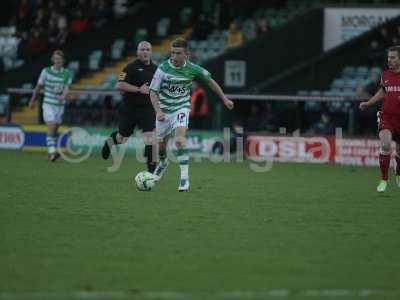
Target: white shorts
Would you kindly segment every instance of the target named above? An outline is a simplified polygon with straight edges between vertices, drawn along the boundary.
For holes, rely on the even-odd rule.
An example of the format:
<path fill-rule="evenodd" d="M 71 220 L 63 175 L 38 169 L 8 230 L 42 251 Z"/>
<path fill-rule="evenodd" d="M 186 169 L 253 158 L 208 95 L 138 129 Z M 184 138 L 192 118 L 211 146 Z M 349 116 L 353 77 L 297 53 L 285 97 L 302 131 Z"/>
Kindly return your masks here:
<path fill-rule="evenodd" d="M 182 108 L 172 113 L 166 113 L 165 115 L 165 119 L 164 121 L 160 121 L 156 120 L 156 133 L 157 139 L 162 139 L 172 134 L 177 127 L 183 127 L 188 128 L 189 122 L 189 117 L 190 109 L 186 108 Z"/>
<path fill-rule="evenodd" d="M 64 111 L 64 106 L 52 105 L 53 104 L 43 103 L 42 107 L 43 115 L 43 119 L 45 123 L 57 124 L 61 124 L 62 122 L 62 118 Z"/>

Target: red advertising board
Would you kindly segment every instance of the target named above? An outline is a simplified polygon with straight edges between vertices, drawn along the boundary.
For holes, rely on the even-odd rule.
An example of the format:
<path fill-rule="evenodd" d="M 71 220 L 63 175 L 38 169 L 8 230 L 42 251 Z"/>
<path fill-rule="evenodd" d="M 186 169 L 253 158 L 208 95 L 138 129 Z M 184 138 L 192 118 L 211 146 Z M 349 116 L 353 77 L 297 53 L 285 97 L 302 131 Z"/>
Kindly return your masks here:
<path fill-rule="evenodd" d="M 375 166 L 379 164 L 378 156 L 379 154 L 379 140 L 371 139 L 347 139 L 321 136 L 317 137 L 290 137 L 268 136 L 249 136 L 246 141 L 246 154 L 248 158 L 258 160 L 263 159 L 284 162 L 322 163 L 332 163 L 344 165 Z"/>
<path fill-rule="evenodd" d="M 18 126 L 0 126 L 0 149 L 20 149 L 24 145 L 25 137 L 24 131 Z"/>

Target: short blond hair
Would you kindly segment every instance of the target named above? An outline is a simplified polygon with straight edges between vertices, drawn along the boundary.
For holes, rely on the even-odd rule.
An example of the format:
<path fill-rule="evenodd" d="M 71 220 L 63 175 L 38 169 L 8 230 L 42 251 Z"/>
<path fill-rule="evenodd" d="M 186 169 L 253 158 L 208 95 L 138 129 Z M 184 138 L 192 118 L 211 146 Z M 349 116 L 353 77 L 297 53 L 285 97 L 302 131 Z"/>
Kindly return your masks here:
<path fill-rule="evenodd" d="M 177 48 L 184 48 L 186 51 L 188 48 L 188 43 L 186 39 L 182 38 L 178 38 L 172 42 L 172 47 Z"/>
<path fill-rule="evenodd" d="M 64 59 L 65 58 L 64 53 L 62 50 L 56 50 L 53 52 L 53 56 L 56 55 L 57 55 L 63 58 Z"/>

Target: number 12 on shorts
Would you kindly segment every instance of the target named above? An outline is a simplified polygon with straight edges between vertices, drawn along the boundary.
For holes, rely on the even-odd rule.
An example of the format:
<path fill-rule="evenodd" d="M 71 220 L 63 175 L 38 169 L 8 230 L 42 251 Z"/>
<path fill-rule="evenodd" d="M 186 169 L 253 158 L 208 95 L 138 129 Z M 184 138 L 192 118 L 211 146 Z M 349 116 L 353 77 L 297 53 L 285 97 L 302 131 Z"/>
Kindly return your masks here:
<path fill-rule="evenodd" d="M 179 126 L 186 127 L 188 126 L 188 118 L 186 114 L 184 113 L 178 113 L 177 116 L 177 121 L 179 125 Z"/>

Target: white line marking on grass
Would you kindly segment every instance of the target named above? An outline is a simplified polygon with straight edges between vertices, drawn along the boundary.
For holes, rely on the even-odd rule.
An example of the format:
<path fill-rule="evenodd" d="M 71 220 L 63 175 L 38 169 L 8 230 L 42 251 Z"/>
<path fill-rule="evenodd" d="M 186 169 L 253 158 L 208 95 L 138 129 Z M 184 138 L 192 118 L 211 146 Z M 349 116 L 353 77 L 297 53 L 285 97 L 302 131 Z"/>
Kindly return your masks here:
<path fill-rule="evenodd" d="M 188 299 L 193 298 L 214 299 L 280 299 L 301 297 L 309 299 L 314 298 L 333 298 L 354 297 L 366 299 L 373 297 L 380 296 L 389 299 L 388 297 L 400 298 L 400 289 L 302 289 L 304 290 L 277 289 L 254 291 L 241 291 L 203 292 L 154 291 L 141 291 L 136 289 L 134 290 L 98 291 L 51 292 L 11 293 L 0 292 L 0 300 L 89 300 L 94 299 L 101 300 L 124 299 L 164 299 L 168 300 L 173 299 Z"/>

